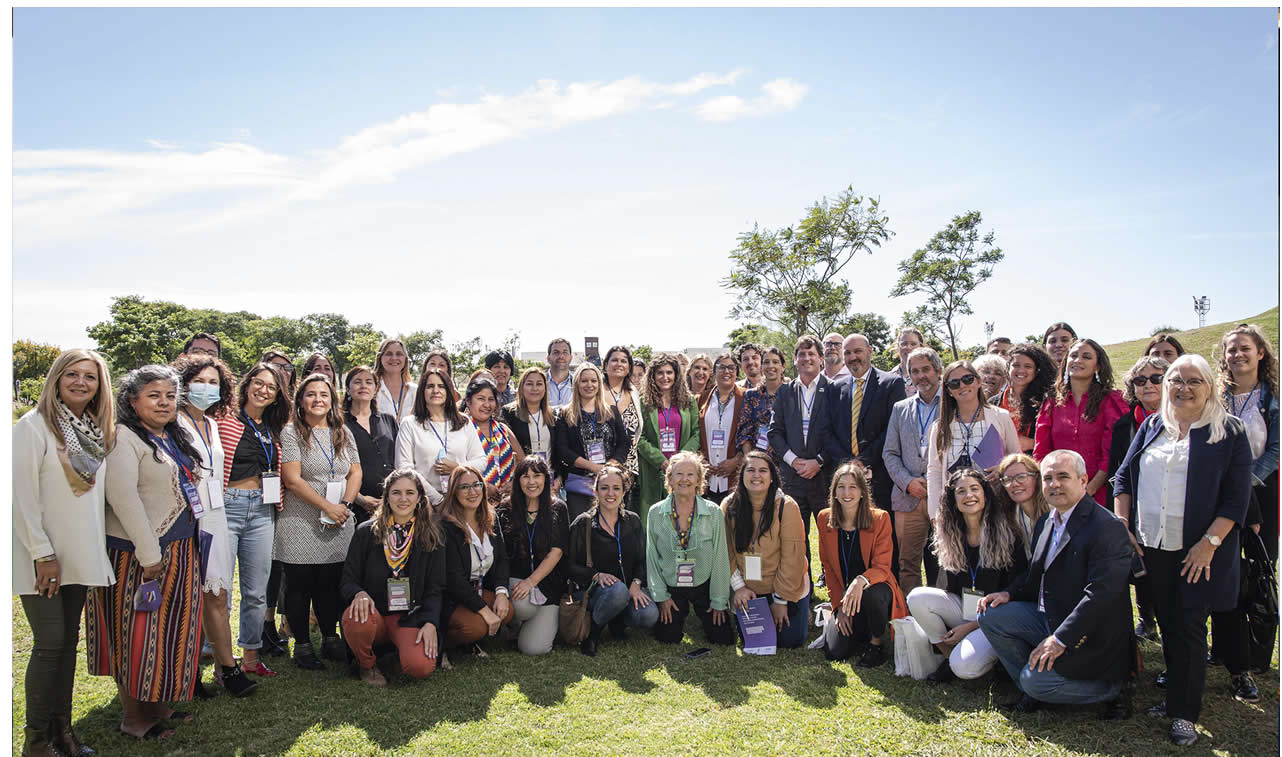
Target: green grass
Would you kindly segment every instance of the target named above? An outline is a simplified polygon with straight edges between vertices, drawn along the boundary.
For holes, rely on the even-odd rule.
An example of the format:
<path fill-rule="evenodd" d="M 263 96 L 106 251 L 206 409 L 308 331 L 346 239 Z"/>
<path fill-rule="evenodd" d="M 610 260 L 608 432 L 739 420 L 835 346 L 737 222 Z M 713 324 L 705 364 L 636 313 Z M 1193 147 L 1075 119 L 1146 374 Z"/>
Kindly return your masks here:
<path fill-rule="evenodd" d="M 1214 350 L 1218 348 L 1220 340 L 1226 332 L 1242 323 L 1256 324 L 1269 339 L 1276 350 L 1279 345 L 1279 308 L 1275 307 L 1257 315 L 1191 330 L 1173 333 L 1187 351 L 1202 355 L 1215 367 Z M 1112 364 L 1116 382 L 1135 363 L 1151 336 L 1147 336 L 1135 340 L 1103 346 Z"/>
<path fill-rule="evenodd" d="M 491 641 L 489 658 L 453 653 L 454 666 L 418 683 L 396 671 L 386 690 L 370 690 L 348 670 L 300 671 L 284 658 L 269 658 L 279 677 L 263 680 L 256 693 L 238 701 L 221 692 L 214 700 L 181 705 L 197 716 L 166 741 L 141 743 L 119 734 L 120 708 L 112 679 L 85 674 L 83 633 L 79 652 L 74 717 L 78 734 L 102 754 L 156 755 L 573 754 L 833 754 L 992 755 L 1277 754 L 1278 677 L 1276 667 L 1258 678 L 1262 704 L 1247 705 L 1229 698 L 1224 668 L 1209 668 L 1198 745 L 1178 751 L 1166 739 L 1167 722 L 1142 715 L 1142 708 L 1161 699 L 1152 681 L 1162 666 L 1160 645 L 1142 644 L 1147 665 L 1136 699 L 1137 715 L 1129 721 L 1100 723 L 1095 708 L 1064 708 L 1015 717 L 998 711 L 996 705 L 1016 697 L 1012 684 L 978 680 L 941 687 L 893 676 L 893 663 L 871 671 L 846 663 L 827 663 L 820 651 L 790 650 L 773 657 L 755 657 L 719 647 L 702 659 L 687 661 L 681 655 L 705 641 L 693 618 L 684 644 L 669 648 L 636 631 L 624 643 L 605 636 L 595 660 L 559 645 L 550 655 L 529 659 L 507 645 Z M 32 638 L 19 602 L 14 601 L 14 752 L 20 751 L 25 700 L 23 680 Z"/>

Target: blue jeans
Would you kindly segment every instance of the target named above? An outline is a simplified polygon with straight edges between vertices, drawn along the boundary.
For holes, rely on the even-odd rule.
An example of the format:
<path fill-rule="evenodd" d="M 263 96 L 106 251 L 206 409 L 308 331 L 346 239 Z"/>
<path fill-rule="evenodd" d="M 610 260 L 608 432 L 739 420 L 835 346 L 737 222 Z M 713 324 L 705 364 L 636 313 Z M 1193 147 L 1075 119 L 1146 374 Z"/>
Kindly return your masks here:
<path fill-rule="evenodd" d="M 1026 664 L 1032 650 L 1052 633 L 1046 614 L 1038 610 L 1036 603 L 1015 601 L 1003 604 L 980 615 L 979 624 L 987 640 L 1012 679 L 1026 695 L 1041 702 L 1076 705 L 1107 701 L 1117 697 L 1121 690 L 1122 680 L 1091 680 L 1066 678 L 1053 669 L 1046 671 L 1034 671 Z"/>
<path fill-rule="evenodd" d="M 588 606 L 594 624 L 601 627 L 607 626 L 610 622 L 621 616 L 628 626 L 647 629 L 652 628 L 658 621 L 659 613 L 656 603 L 652 600 L 644 608 L 638 609 L 634 606 L 629 595 L 628 584 L 619 581 L 609 586 L 593 588 L 589 595 Z M 642 593 L 650 597 L 643 589 Z"/>
<path fill-rule="evenodd" d="M 270 571 L 274 536 L 274 507 L 263 503 L 261 490 L 226 489 L 224 499 L 230 546 L 234 559 L 239 562 L 240 606 L 238 643 L 241 648 L 255 650 L 262 647 L 261 638 L 266 607 L 266 591 Z"/>

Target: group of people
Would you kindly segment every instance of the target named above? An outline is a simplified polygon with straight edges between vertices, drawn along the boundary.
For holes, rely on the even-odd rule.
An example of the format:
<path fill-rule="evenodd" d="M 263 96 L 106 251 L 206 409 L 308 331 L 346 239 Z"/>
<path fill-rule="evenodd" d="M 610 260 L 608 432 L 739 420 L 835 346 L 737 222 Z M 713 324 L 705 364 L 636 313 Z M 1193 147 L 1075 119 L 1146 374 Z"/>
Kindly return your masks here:
<path fill-rule="evenodd" d="M 1006 674 L 1022 693 L 1011 706 L 1026 713 L 1048 703 L 1104 702 L 1106 717 L 1129 717 L 1137 635 L 1163 641 L 1165 700 L 1149 711 L 1170 719 L 1172 741 L 1192 744 L 1205 681 L 1207 618 L 1237 699 L 1259 700 L 1251 672 L 1269 663 L 1253 650 L 1274 638 L 1239 596 L 1239 560 L 1246 539 L 1260 535 L 1275 566 L 1278 531 L 1277 358 L 1260 329 L 1244 324 L 1223 336 L 1216 370 L 1167 335 L 1156 336 L 1116 390 L 1109 357 L 1099 344 L 1056 322 L 1038 345 L 993 339 L 987 355 L 946 365 L 914 328 L 898 334 L 899 365 L 887 372 L 872 366 L 872 346 L 864 335 L 801 336 L 794 345 L 791 381 L 780 348 L 751 344 L 710 357 L 661 354 L 646 363 L 621 345 L 575 367 L 568 340 L 550 343 L 546 366 L 517 371 L 511 354 L 497 350 L 457 388 L 449 353 L 435 349 L 414 367 L 402 341 L 385 340 L 373 361 L 338 376 L 326 355 L 312 354 L 297 371 L 290 356 L 271 351 L 237 379 L 222 361 L 217 336 L 196 333 L 172 364 L 137 367 L 112 387 L 106 364 L 93 350 L 67 350 L 54 361 L 39 402 L 14 429 L 14 576 L 35 641 L 27 673 L 26 755 L 92 754 L 71 729 L 70 708 L 80 613 L 85 612 L 90 671 L 115 678 L 123 708 L 121 732 L 143 739 L 168 737 L 189 715 L 167 705 L 207 694 L 200 682 L 201 647 L 214 659 L 214 680 L 238 697 L 275 675 L 264 658 L 288 653 L 303 670 L 354 661 L 366 684 L 387 686 L 377 655 L 394 649 L 404 673 L 423 679 L 461 650 L 483 655 L 487 638 L 508 638 L 526 655 L 546 654 L 566 635 L 566 607 L 582 602 L 588 621 L 578 649 L 595 657 L 607 629 L 615 641 L 640 628 L 666 644 L 680 642 L 692 610 L 710 644 L 736 644 L 736 612 L 763 597 L 783 649 L 806 644 L 816 585 L 825 587 L 830 607 L 818 641 L 827 658 L 874 668 L 893 656 L 892 620 L 911 617 L 942 657 L 931 682 Z M 230 633 L 230 589 L 239 574 L 239 660 Z M 1133 630 L 1129 584 L 1134 583 L 1142 620 Z M 809 547 L 812 516 L 817 529 L 817 567 Z"/>

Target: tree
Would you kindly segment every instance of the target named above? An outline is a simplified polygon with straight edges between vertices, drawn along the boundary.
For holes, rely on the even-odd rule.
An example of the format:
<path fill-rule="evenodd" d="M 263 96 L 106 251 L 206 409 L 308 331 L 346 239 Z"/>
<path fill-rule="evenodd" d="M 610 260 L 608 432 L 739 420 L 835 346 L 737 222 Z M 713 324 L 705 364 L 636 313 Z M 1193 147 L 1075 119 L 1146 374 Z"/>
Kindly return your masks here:
<path fill-rule="evenodd" d="M 166 364 L 176 355 L 193 331 L 190 319 L 190 311 L 182 305 L 170 302 L 148 302 L 136 294 L 114 298 L 110 310 L 110 319 L 87 328 L 87 333 L 99 346 L 99 351 L 106 358 L 114 373 L 125 372 L 150 363 Z"/>
<path fill-rule="evenodd" d="M 22 399 L 34 404 L 38 399 L 43 386 L 44 379 L 52 365 L 62 351 L 56 346 L 24 340 L 16 340 L 13 344 L 13 382 L 15 398 Z"/>
<path fill-rule="evenodd" d="M 642 344 L 644 345 L 630 346 L 630 350 L 634 358 L 639 358 L 643 360 L 648 364 L 653 356 L 653 348 L 648 344 Z"/>
<path fill-rule="evenodd" d="M 836 325 L 833 330 L 846 336 L 853 334 L 861 334 L 869 340 L 871 350 L 875 353 L 894 346 L 894 339 L 888 321 L 881 315 L 870 312 L 864 313 L 852 313 Z"/>
<path fill-rule="evenodd" d="M 453 343 L 448 350 L 451 360 L 455 381 L 460 377 L 465 378 L 478 368 L 482 367 L 481 359 L 482 341 L 480 337 L 475 337 L 466 341 Z"/>
<path fill-rule="evenodd" d="M 444 347 L 443 333 L 440 328 L 426 331 L 421 330 L 406 334 L 397 335 L 404 346 L 410 362 L 412 372 L 416 372 L 420 369 L 428 354 L 432 350 Z"/>
<path fill-rule="evenodd" d="M 733 269 L 720 285 L 736 294 L 736 302 L 730 313 L 733 318 L 749 318 L 778 326 L 791 341 L 806 333 L 823 334 L 846 314 L 853 294 L 850 285 L 835 278 L 858 252 L 870 253 L 893 234 L 888 228 L 888 218 L 880 213 L 879 200 L 856 195 L 850 186 L 831 201 L 826 196 L 809 208 L 804 218 L 796 225 L 777 230 L 763 229 L 754 224 L 753 230 L 740 235 L 738 247 L 730 253 Z"/>
<path fill-rule="evenodd" d="M 956 320 L 959 316 L 973 314 L 967 298 L 976 288 L 991 277 L 994 266 L 1004 258 L 1004 253 L 993 245 L 995 234 L 991 231 L 981 237 L 978 227 L 982 220 L 980 212 L 972 211 L 953 218 L 947 227 L 935 234 L 925 247 L 916 251 L 897 266 L 901 276 L 890 294 L 896 298 L 915 293 L 928 294 L 928 302 L 917 309 L 918 317 L 942 328 L 947 334 L 953 354 L 958 354 L 957 339 L 959 329 Z"/>
<path fill-rule="evenodd" d="M 342 362 L 344 374 L 348 369 L 359 365 L 374 366 L 379 345 L 385 337 L 382 332 L 360 330 L 349 334 L 348 341 L 340 345 L 335 355 L 335 360 Z M 414 371 L 413 363 L 410 370 Z"/>
<path fill-rule="evenodd" d="M 1155 336 L 1162 333 L 1171 334 L 1179 333 L 1182 330 L 1176 327 L 1167 325 L 1168 326 L 1158 326 L 1151 330 L 1150 336 Z"/>

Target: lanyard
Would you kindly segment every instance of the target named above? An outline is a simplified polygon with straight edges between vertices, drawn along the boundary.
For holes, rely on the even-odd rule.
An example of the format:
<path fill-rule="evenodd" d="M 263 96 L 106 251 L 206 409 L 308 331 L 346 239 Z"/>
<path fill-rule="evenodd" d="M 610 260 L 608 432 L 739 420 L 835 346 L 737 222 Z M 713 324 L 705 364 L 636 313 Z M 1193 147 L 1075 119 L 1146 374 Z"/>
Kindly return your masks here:
<path fill-rule="evenodd" d="M 674 501 L 671 512 L 674 529 L 676 533 L 680 547 L 683 552 L 688 549 L 688 545 L 694 528 L 697 507 L 692 511 L 689 525 L 686 531 L 682 533 L 679 527 L 679 519 Z"/>
<path fill-rule="evenodd" d="M 723 428 L 723 419 L 724 411 L 726 406 L 722 404 L 719 393 L 716 396 L 717 402 L 718 424 L 718 428 Z"/>
<path fill-rule="evenodd" d="M 559 383 L 549 378 L 548 381 L 549 385 L 556 390 L 558 400 L 556 404 L 560 405 L 567 404 L 566 395 L 569 389 L 571 382 L 571 377 L 567 377 L 563 382 Z"/>
<path fill-rule="evenodd" d="M 1250 406 L 1251 399 L 1259 388 L 1259 381 L 1247 396 L 1240 407 L 1237 406 L 1232 396 L 1229 397 L 1229 401 L 1232 412 L 1231 414 L 1240 418 L 1242 413 Z"/>
<path fill-rule="evenodd" d="M 428 422 L 429 427 L 438 440 L 441 444 L 444 452 L 448 454 L 448 426 L 444 437 L 435 429 L 434 423 L 429 417 Z M 446 422 L 448 425 L 448 420 Z"/>
<path fill-rule="evenodd" d="M 969 456 L 970 448 L 971 432 L 982 410 L 982 407 L 977 407 L 969 425 L 959 419 L 956 421 L 964 430 L 966 438 L 964 444 L 964 449 L 963 454 Z"/>
<path fill-rule="evenodd" d="M 531 424 L 534 428 L 536 433 L 536 442 L 538 447 L 541 447 L 541 433 L 542 419 L 541 412 L 538 416 L 532 415 L 531 418 Z M 535 420 L 536 416 L 538 420 Z"/>
<path fill-rule="evenodd" d="M 675 414 L 679 420 L 679 413 L 676 412 L 674 408 L 669 407 L 661 410 L 661 416 L 663 421 L 662 428 L 665 430 L 670 430 L 675 428 L 672 416 Z"/>
<path fill-rule="evenodd" d="M 205 437 L 200 437 L 202 444 L 205 448 L 209 457 L 210 465 L 210 471 L 212 472 L 213 459 L 212 450 L 209 443 L 205 441 Z M 201 417 L 204 424 L 205 436 L 211 436 L 209 421 L 207 417 Z M 184 412 L 195 427 L 195 421 L 188 410 L 184 407 Z"/>
<path fill-rule="evenodd" d="M 843 550 L 839 550 L 839 554 L 841 561 L 842 579 L 848 586 L 851 582 L 853 577 L 849 575 L 849 567 L 851 554 L 856 547 L 858 540 L 858 531 L 851 532 L 847 547 Z M 840 533 L 844 536 L 847 532 L 843 531 Z"/>
<path fill-rule="evenodd" d="M 922 403 L 919 399 L 916 405 L 916 417 L 919 430 L 919 443 L 924 444 L 928 430 L 939 409 L 939 402 L 930 404 L 930 409 L 923 424 L 920 411 Z"/>
<path fill-rule="evenodd" d="M 798 386 L 800 387 L 799 396 L 800 402 L 804 409 L 806 418 L 810 417 L 812 408 L 817 391 L 811 394 L 809 403 L 805 399 L 806 388 L 798 382 Z"/>
<path fill-rule="evenodd" d="M 969 553 L 967 556 L 967 566 L 971 579 L 971 589 L 976 589 L 977 577 L 977 570 L 971 562 Z M 975 547 L 975 562 L 977 563 L 979 559 L 979 548 Z"/>
<path fill-rule="evenodd" d="M 272 472 L 275 458 L 275 453 L 274 442 L 269 434 L 265 445 L 263 435 L 253 421 L 249 417 L 242 409 L 242 416 L 245 422 L 254 434 L 267 459 L 267 470 Z"/>
<path fill-rule="evenodd" d="M 172 460 L 176 463 L 184 477 L 191 483 L 194 479 L 188 467 L 185 462 L 185 457 L 173 442 L 173 439 L 162 439 L 148 431 L 148 434 L 155 443 L 159 445 Z"/>
<path fill-rule="evenodd" d="M 598 438 L 597 432 L 596 415 L 595 411 L 592 413 L 582 412 L 582 416 L 588 420 L 590 424 L 590 434 L 589 438 L 594 440 Z"/>
<path fill-rule="evenodd" d="M 322 452 L 325 456 L 329 464 L 332 480 L 335 475 L 334 464 L 334 460 L 336 456 L 336 450 L 333 446 L 333 433 L 332 429 L 329 429 L 329 444 L 331 451 L 327 454 L 322 447 Z M 315 429 L 312 429 L 313 439 L 315 436 Z"/>
<path fill-rule="evenodd" d="M 404 382 L 402 382 L 397 398 L 393 400 L 394 410 L 398 419 L 400 418 L 400 411 L 406 388 L 407 388 Z M 388 393 L 390 399 L 390 389 Z"/>
<path fill-rule="evenodd" d="M 531 575 L 535 570 L 535 563 L 534 540 L 537 527 L 537 522 L 538 518 L 536 514 L 535 520 L 531 523 L 526 523 L 526 531 L 528 540 L 529 548 L 530 565 Z"/>
<path fill-rule="evenodd" d="M 610 392 L 613 397 L 613 404 L 618 410 L 619 402 L 623 394 L 622 390 L 616 394 L 613 389 L 609 387 L 607 382 L 607 388 Z"/>
<path fill-rule="evenodd" d="M 484 444 L 486 452 L 490 453 L 490 447 L 495 444 L 493 438 L 493 421 L 491 418 L 487 423 L 489 430 L 488 432 L 483 432 L 479 424 L 474 424 L 481 439 Z"/>
<path fill-rule="evenodd" d="M 621 534 L 620 536 L 622 519 L 620 516 L 616 521 L 614 532 L 614 536 L 616 541 L 618 563 L 619 569 L 623 579 L 626 580 L 626 577 L 622 560 Z M 604 522 L 601 518 L 599 511 L 597 517 L 598 524 L 601 530 L 605 531 L 607 530 Z"/>

